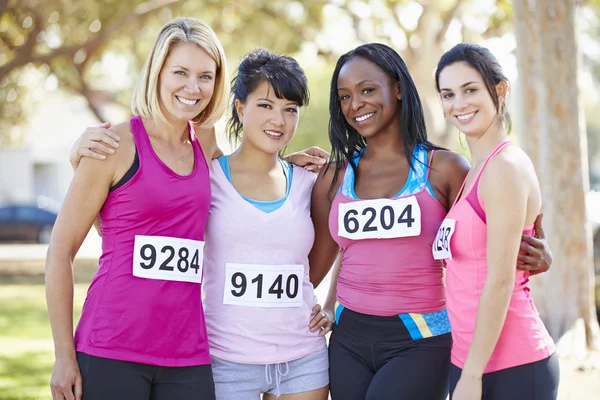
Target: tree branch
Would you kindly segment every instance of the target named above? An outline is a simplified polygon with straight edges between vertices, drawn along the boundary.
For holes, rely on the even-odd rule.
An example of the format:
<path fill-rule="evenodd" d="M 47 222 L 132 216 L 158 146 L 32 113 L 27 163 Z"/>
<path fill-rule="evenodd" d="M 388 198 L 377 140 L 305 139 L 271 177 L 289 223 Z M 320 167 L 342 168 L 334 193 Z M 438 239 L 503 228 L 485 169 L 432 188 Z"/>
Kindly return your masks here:
<path fill-rule="evenodd" d="M 7 9 L 7 4 L 8 0 L 0 0 L 0 16 L 2 16 L 5 12 Z"/>
<path fill-rule="evenodd" d="M 436 43 L 440 45 L 443 41 L 451 23 L 456 17 L 460 8 L 464 2 L 464 0 L 456 0 L 454 6 L 444 15 L 442 27 L 436 36 Z"/>
<path fill-rule="evenodd" d="M 30 49 L 25 45 L 20 48 L 17 56 L 11 62 L 0 68 L 0 81 L 10 72 L 14 69 L 29 63 L 47 63 L 58 57 L 68 56 L 73 57 L 79 50 L 84 50 L 89 53 L 94 51 L 100 47 L 116 32 L 125 26 L 140 18 L 157 11 L 167 6 L 172 6 L 185 0 L 151 0 L 138 6 L 134 12 L 122 18 L 111 26 L 102 30 L 100 34 L 93 38 L 82 44 L 61 47 L 46 54 L 33 55 L 35 40 L 32 41 Z"/>

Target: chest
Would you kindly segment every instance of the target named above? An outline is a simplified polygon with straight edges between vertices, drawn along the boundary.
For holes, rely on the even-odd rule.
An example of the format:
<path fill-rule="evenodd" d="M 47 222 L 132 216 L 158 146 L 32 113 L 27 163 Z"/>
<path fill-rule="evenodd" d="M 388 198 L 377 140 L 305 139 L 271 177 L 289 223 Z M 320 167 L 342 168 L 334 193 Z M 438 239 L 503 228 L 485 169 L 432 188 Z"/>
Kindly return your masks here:
<path fill-rule="evenodd" d="M 406 160 L 381 163 L 376 164 L 369 160 L 361 160 L 355 177 L 354 190 L 357 197 L 364 199 L 387 198 L 393 197 L 399 193 L 405 185 L 410 175 L 410 169 Z"/>
<path fill-rule="evenodd" d="M 240 195 L 254 200 L 263 201 L 272 201 L 280 199 L 284 197 L 287 190 L 287 178 L 280 167 L 268 174 L 253 174 L 249 172 L 241 170 L 232 171 L 231 176 L 231 181 L 234 188 Z"/>
<path fill-rule="evenodd" d="M 150 140 L 152 148 L 156 155 L 160 160 L 161 163 L 177 175 L 184 176 L 190 175 L 194 171 L 195 165 L 195 158 L 193 146 L 191 142 L 182 144 L 175 147 L 167 145 L 151 138 Z"/>

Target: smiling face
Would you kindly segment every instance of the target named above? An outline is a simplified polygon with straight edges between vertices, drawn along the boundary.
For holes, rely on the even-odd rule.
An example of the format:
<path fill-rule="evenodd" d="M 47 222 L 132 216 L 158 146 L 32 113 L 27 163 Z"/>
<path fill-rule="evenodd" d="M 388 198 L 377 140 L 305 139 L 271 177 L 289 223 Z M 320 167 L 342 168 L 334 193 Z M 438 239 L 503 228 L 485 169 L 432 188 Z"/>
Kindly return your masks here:
<path fill-rule="evenodd" d="M 235 104 L 238 115 L 243 125 L 242 140 L 244 144 L 249 144 L 269 154 L 276 154 L 286 146 L 293 139 L 299 120 L 299 112 L 300 106 L 294 101 L 278 98 L 268 81 L 263 81 L 248 96 L 244 104 L 237 99 Z"/>
<path fill-rule="evenodd" d="M 361 136 L 369 138 L 386 129 L 395 123 L 399 123 L 399 102 L 402 98 L 398 83 L 378 66 L 362 57 L 355 57 L 344 64 L 340 71 L 337 82 L 338 88 L 338 95 L 342 112 L 348 124 L 354 128 Z"/>
<path fill-rule="evenodd" d="M 479 137 L 495 123 L 500 123 L 499 113 L 489 92 L 479 72 L 464 62 L 457 62 L 444 68 L 439 75 L 440 95 L 445 114 L 452 124 L 467 136 Z M 499 83 L 496 87 L 500 105 L 504 101 L 508 83 L 504 81 Z"/>
<path fill-rule="evenodd" d="M 159 95 L 161 107 L 167 118 L 176 121 L 189 121 L 198 116 L 208 105 L 213 95 L 217 68 L 216 62 L 203 50 L 195 44 L 185 43 L 179 43 L 173 47 L 162 68 L 159 79 Z"/>

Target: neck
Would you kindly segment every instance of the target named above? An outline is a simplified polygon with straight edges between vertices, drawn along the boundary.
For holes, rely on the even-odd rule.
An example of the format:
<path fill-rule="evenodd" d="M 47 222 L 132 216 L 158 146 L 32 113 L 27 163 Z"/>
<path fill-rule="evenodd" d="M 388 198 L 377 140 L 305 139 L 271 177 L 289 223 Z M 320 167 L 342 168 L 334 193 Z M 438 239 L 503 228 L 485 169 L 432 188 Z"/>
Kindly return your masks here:
<path fill-rule="evenodd" d="M 498 144 L 507 139 L 507 134 L 501 126 L 494 124 L 485 132 L 477 137 L 467 137 L 467 141 L 471 156 L 471 160 L 473 167 L 485 160 Z"/>
<path fill-rule="evenodd" d="M 275 168 L 280 169 L 278 162 L 278 155 L 276 154 L 266 153 L 258 149 L 247 142 L 243 140 L 239 148 L 229 156 L 230 162 L 230 166 L 232 161 L 238 165 L 244 165 L 244 169 L 259 175 L 267 174 Z"/>
<path fill-rule="evenodd" d="M 150 136 L 154 137 L 173 145 L 189 142 L 190 138 L 188 121 L 169 121 L 168 123 L 157 118 L 153 118 L 148 120 L 144 120 L 144 123 Z"/>
<path fill-rule="evenodd" d="M 404 146 L 401 135 L 400 122 L 397 121 L 383 132 L 381 132 L 368 139 L 368 145 L 364 154 L 366 157 L 389 158 L 397 157 L 399 154 L 404 155 Z"/>

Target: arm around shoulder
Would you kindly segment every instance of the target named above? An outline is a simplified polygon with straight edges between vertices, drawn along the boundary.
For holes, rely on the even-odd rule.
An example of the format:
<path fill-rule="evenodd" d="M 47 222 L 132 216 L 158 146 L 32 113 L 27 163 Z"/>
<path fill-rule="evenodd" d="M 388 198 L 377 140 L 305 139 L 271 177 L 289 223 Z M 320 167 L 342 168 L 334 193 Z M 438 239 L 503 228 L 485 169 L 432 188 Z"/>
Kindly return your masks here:
<path fill-rule="evenodd" d="M 322 169 L 313 187 L 311 198 L 311 217 L 313 222 L 315 233 L 315 240 L 311 251 L 309 255 L 310 277 L 311 282 L 316 288 L 320 283 L 330 270 L 339 250 L 337 243 L 333 239 L 329 230 L 329 215 L 331 208 L 331 184 L 334 178 L 335 166 Z"/>

